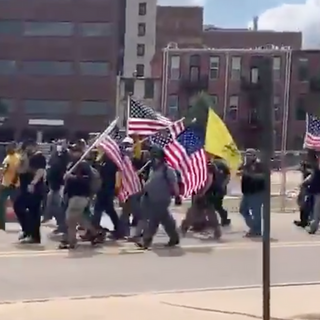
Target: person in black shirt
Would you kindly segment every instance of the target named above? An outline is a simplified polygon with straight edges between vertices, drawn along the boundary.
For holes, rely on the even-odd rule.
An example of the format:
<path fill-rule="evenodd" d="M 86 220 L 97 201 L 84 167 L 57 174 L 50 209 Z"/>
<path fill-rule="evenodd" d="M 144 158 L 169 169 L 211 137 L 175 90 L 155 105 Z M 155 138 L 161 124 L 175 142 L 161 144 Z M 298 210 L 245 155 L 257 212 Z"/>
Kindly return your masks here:
<path fill-rule="evenodd" d="M 92 244 L 97 243 L 97 237 L 98 233 L 91 223 L 89 219 L 85 214 L 85 210 L 89 203 L 91 195 L 91 189 L 92 173 L 90 165 L 85 161 L 81 161 L 75 168 L 72 173 L 66 173 L 65 178 L 65 193 L 68 199 L 66 215 L 67 232 L 59 247 L 61 249 L 74 249 L 76 245 L 77 241 L 76 237 L 77 233 L 77 226 L 79 225 L 89 232 Z"/>
<path fill-rule="evenodd" d="M 263 193 L 265 190 L 265 177 L 264 168 L 261 162 L 257 157 L 256 151 L 253 149 L 248 149 L 246 152 L 246 156 L 245 163 L 241 166 L 240 170 L 242 175 L 241 185 L 242 193 L 242 197 L 240 205 L 240 213 L 244 218 L 245 222 L 249 229 L 246 236 L 250 237 L 261 236 L 261 214 L 263 202 Z"/>
<path fill-rule="evenodd" d="M 60 221 L 62 214 L 61 215 L 62 206 L 62 202 L 61 189 L 64 183 L 64 176 L 69 161 L 69 157 L 68 150 L 62 145 L 57 145 L 56 150 L 51 156 L 49 160 L 46 178 L 48 184 L 49 190 L 46 203 L 44 217 L 42 223 L 46 222 L 54 217 L 56 219 L 58 226 L 61 225 Z M 55 230 L 56 234 L 59 230 Z"/>
<path fill-rule="evenodd" d="M 309 176 L 304 179 L 301 186 L 302 188 L 308 186 L 308 192 L 313 198 L 313 205 L 311 210 L 312 214 L 310 225 L 310 228 L 308 232 L 311 234 L 315 234 L 317 231 L 319 227 L 320 219 L 320 170 L 319 159 L 317 159 L 317 165 L 314 165 L 312 172 Z"/>
<path fill-rule="evenodd" d="M 212 164 L 213 165 L 214 175 L 213 184 L 211 190 L 213 194 L 213 198 L 212 199 L 214 207 L 220 216 L 221 220 L 221 226 L 230 226 L 231 221 L 228 217 L 228 212 L 224 209 L 223 204 L 223 200 L 227 192 L 227 186 L 230 180 L 230 169 L 226 161 L 218 157 L 215 157 Z"/>
<path fill-rule="evenodd" d="M 114 202 L 116 182 L 116 175 L 118 168 L 112 160 L 108 158 L 107 154 L 102 154 L 97 164 L 96 168 L 100 174 L 101 180 L 101 186 L 100 190 L 96 193 L 96 200 L 94 208 L 94 213 L 92 217 L 92 223 L 96 228 L 100 228 L 101 219 L 103 212 L 106 212 L 109 216 L 114 226 L 114 237 L 118 238 L 122 236 L 122 231 L 120 227 L 120 220 L 116 211 L 114 207 Z"/>
<path fill-rule="evenodd" d="M 19 178 L 20 182 L 19 193 L 14 202 L 14 210 L 22 229 L 22 234 L 20 238 L 22 243 L 40 243 L 41 241 L 40 231 L 41 219 L 41 204 L 43 199 L 45 187 L 44 183 L 44 179 L 46 164 L 46 160 L 42 153 L 37 150 L 37 144 L 33 141 L 30 140 L 22 144 L 22 153 Z"/>
<path fill-rule="evenodd" d="M 305 182 L 300 187 L 300 188 L 297 200 L 300 212 L 300 220 L 294 220 L 294 224 L 299 227 L 305 228 L 309 223 L 309 218 L 311 217 L 313 204 L 313 196 L 309 191 L 310 187 L 309 183 Z M 312 173 L 313 175 L 313 170 L 316 164 L 308 160 L 306 160 L 301 162 L 300 167 L 300 172 L 301 170 L 303 180 L 306 180 Z"/>

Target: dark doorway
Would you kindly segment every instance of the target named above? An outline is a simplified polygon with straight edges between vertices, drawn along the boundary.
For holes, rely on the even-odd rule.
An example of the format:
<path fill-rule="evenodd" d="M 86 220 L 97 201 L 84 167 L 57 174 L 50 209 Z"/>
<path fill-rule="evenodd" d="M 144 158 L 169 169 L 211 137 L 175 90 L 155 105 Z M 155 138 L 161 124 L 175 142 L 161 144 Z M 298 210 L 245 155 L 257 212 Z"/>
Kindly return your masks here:
<path fill-rule="evenodd" d="M 43 132 L 43 142 L 51 142 L 55 140 L 63 139 L 67 139 L 68 137 L 68 135 L 66 129 L 62 128 L 52 128 L 48 129 L 44 129 Z"/>
<path fill-rule="evenodd" d="M 32 129 L 28 128 L 23 130 L 20 137 L 20 141 L 25 141 L 29 139 L 36 140 L 37 136 L 37 131 L 36 129 Z"/>
<path fill-rule="evenodd" d="M 0 142 L 7 142 L 14 141 L 14 130 L 9 128 L 0 128 Z"/>

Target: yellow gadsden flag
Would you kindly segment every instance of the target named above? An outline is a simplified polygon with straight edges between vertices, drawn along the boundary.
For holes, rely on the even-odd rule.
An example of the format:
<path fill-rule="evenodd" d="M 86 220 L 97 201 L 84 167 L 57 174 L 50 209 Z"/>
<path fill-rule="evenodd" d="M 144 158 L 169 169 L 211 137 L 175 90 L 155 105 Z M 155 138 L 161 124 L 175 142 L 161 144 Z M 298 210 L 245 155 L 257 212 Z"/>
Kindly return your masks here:
<path fill-rule="evenodd" d="M 232 171 L 238 170 L 242 160 L 241 155 L 229 131 L 224 123 L 216 113 L 211 109 L 209 109 L 207 122 L 205 144 L 205 150 L 209 153 L 218 156 L 226 160 Z"/>

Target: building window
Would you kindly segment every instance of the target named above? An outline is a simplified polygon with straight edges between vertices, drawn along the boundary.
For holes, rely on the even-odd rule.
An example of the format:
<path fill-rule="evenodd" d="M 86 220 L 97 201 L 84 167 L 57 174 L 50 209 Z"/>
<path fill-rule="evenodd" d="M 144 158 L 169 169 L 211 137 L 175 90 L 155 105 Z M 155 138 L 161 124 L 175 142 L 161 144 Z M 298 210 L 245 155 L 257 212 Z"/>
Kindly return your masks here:
<path fill-rule="evenodd" d="M 281 78 L 281 57 L 273 57 L 273 76 L 274 80 L 280 80 Z"/>
<path fill-rule="evenodd" d="M 26 114 L 32 115 L 36 114 L 51 115 L 61 115 L 68 114 L 71 110 L 69 101 L 39 100 L 24 100 L 23 102 L 23 106 Z"/>
<path fill-rule="evenodd" d="M 295 119 L 299 121 L 304 121 L 306 120 L 305 103 L 305 97 L 304 95 L 300 95 L 296 100 L 295 113 Z"/>
<path fill-rule="evenodd" d="M 80 107 L 79 111 L 78 109 L 80 115 L 91 116 L 107 115 L 108 113 L 108 103 L 105 101 L 82 101 Z"/>
<path fill-rule="evenodd" d="M 179 115 L 179 99 L 177 95 L 169 95 L 168 100 L 168 115 L 170 119 L 177 119 Z"/>
<path fill-rule="evenodd" d="M 233 121 L 237 120 L 238 113 L 239 101 L 239 96 L 235 95 L 234 95 L 230 97 L 229 98 L 228 117 L 228 119 Z"/>
<path fill-rule="evenodd" d="M 190 56 L 190 60 L 189 63 L 190 67 L 200 67 L 201 63 L 201 59 L 199 54 L 195 54 Z"/>
<path fill-rule="evenodd" d="M 196 82 L 194 81 L 199 81 L 200 77 L 200 67 L 194 66 L 190 66 L 189 73 L 190 80 Z"/>
<path fill-rule="evenodd" d="M 102 23 L 81 23 L 80 26 L 80 35 L 82 36 L 89 37 L 93 37 L 110 36 L 112 33 L 112 23 L 104 22 L 100 22 Z"/>
<path fill-rule="evenodd" d="M 72 62 L 56 61 L 24 61 L 23 64 L 22 68 L 24 74 L 31 75 L 54 75 L 58 76 L 69 75 L 73 74 L 73 67 Z"/>
<path fill-rule="evenodd" d="M 145 36 L 146 34 L 146 23 L 139 23 L 138 26 L 138 36 L 141 37 Z"/>
<path fill-rule="evenodd" d="M 212 105 L 214 109 L 218 106 L 218 95 L 210 95 Z"/>
<path fill-rule="evenodd" d="M 5 116 L 10 113 L 14 112 L 15 101 L 12 99 L 7 99 L 3 98 L 5 99 L 0 99 L 0 117 L 3 116 Z"/>
<path fill-rule="evenodd" d="M 260 79 L 259 77 L 259 73 L 258 68 L 254 67 L 250 68 L 250 83 L 256 84 L 258 83 Z"/>
<path fill-rule="evenodd" d="M 302 82 L 310 80 L 309 79 L 309 63 L 307 58 L 300 58 L 298 62 L 298 80 Z"/>
<path fill-rule="evenodd" d="M 210 56 L 210 78 L 211 80 L 215 80 L 219 78 L 219 71 L 220 61 L 220 57 L 216 56 L 212 56 L 211 58 Z"/>
<path fill-rule="evenodd" d="M 180 56 L 171 56 L 170 59 L 170 63 L 169 78 L 172 80 L 179 80 L 180 76 Z"/>
<path fill-rule="evenodd" d="M 257 124 L 259 120 L 258 116 L 258 112 L 257 108 L 253 107 L 248 110 L 248 120 L 249 124 L 253 125 L 257 125 Z"/>
<path fill-rule="evenodd" d="M 17 69 L 16 62 L 11 60 L 0 60 L 0 74 L 3 75 L 11 75 L 16 73 Z"/>
<path fill-rule="evenodd" d="M 241 67 L 242 61 L 241 57 L 232 57 L 231 62 L 231 79 L 234 80 L 240 80 L 241 74 Z"/>
<path fill-rule="evenodd" d="M 144 91 L 145 93 L 144 98 L 147 99 L 153 99 L 154 97 L 154 80 L 152 79 L 146 79 L 144 82 L 145 87 L 145 91 Z"/>
<path fill-rule="evenodd" d="M 125 95 L 132 94 L 134 94 L 134 79 L 125 79 L 124 85 Z"/>
<path fill-rule="evenodd" d="M 280 121 L 281 117 L 281 113 L 280 98 L 279 96 L 274 96 L 273 100 L 274 116 L 274 120 L 276 121 Z"/>
<path fill-rule="evenodd" d="M 88 62 L 80 62 L 80 71 L 82 75 L 99 76 L 108 76 L 109 74 L 109 72 L 110 66 L 108 62 L 92 62 L 86 61 Z"/>
<path fill-rule="evenodd" d="M 136 67 L 136 75 L 138 78 L 142 78 L 144 77 L 145 69 L 144 71 L 145 67 L 144 64 L 137 64 Z"/>
<path fill-rule="evenodd" d="M 304 141 L 304 137 L 300 136 L 295 136 L 293 143 L 293 146 L 294 150 L 299 150 L 300 152 L 303 147 Z"/>
<path fill-rule="evenodd" d="M 145 16 L 147 13 L 147 3 L 145 2 L 141 2 L 143 3 L 139 3 L 139 11 L 138 9 L 139 16 Z"/>
<path fill-rule="evenodd" d="M 22 35 L 23 25 L 21 21 L 7 20 L 2 20 L 1 18 L 0 25 L 0 35 Z"/>
<path fill-rule="evenodd" d="M 70 22 L 26 22 L 24 28 L 24 35 L 27 36 L 72 36 L 74 33 L 74 24 Z"/>
<path fill-rule="evenodd" d="M 143 44 L 137 44 L 137 56 L 143 57 L 144 55 L 145 57 L 145 45 Z"/>

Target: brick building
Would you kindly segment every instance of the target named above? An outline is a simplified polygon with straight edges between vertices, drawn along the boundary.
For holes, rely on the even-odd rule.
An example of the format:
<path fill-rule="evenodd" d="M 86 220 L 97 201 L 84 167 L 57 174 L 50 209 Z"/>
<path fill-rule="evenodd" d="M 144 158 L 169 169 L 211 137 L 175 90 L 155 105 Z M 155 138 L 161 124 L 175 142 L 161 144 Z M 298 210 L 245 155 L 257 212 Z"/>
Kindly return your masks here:
<path fill-rule="evenodd" d="M 0 1 L 0 126 L 0 140 L 39 135 L 45 140 L 67 135 L 80 136 L 89 132 L 102 130 L 115 114 L 124 117 L 126 96 L 130 92 L 145 100 L 156 108 L 162 108 L 172 114 L 174 109 L 172 95 L 178 94 L 179 98 L 177 109 L 180 113 L 187 105 L 188 97 L 181 91 L 179 83 L 186 80 L 188 73 L 189 54 L 184 52 L 178 65 L 181 66 L 181 79 L 167 81 L 169 69 L 175 67 L 171 65 L 164 69 L 162 49 L 170 43 L 177 44 L 179 48 L 236 48 L 266 46 L 270 45 L 289 46 L 294 49 L 301 49 L 301 33 L 280 33 L 268 31 L 226 30 L 203 26 L 203 9 L 199 7 L 173 7 L 157 6 L 156 0 L 25 0 L 22 6 L 18 0 Z M 213 96 L 219 86 L 223 91 L 225 57 L 221 54 L 219 62 L 219 81 L 209 81 Z M 201 57 L 201 71 L 208 75 L 209 61 Z M 229 84 L 229 93 L 237 91 L 236 84 Z M 223 108 L 224 101 L 220 94 L 218 105 Z M 281 66 L 286 65 L 283 60 Z"/>
<path fill-rule="evenodd" d="M 85 132 L 100 129 L 106 125 L 108 120 L 114 116 L 114 109 L 116 77 L 119 71 L 118 58 L 123 46 L 124 20 L 119 18 L 124 10 L 125 1 L 101 0 L 54 0 L 28 0 L 21 5 L 18 0 L 0 1 L 0 89 L 2 125 L 0 129 L 0 139 L 5 140 L 17 136 L 34 136 L 41 131 L 44 139 L 64 136 L 67 132 L 82 136 Z"/>
<path fill-rule="evenodd" d="M 161 110 L 171 118 L 176 119 L 181 117 L 192 101 L 193 96 L 199 91 L 206 91 L 212 98 L 212 103 L 219 115 L 223 118 L 233 134 L 241 148 L 250 147 L 259 147 L 260 127 L 257 117 L 257 111 L 253 106 L 247 93 L 243 87 L 244 79 L 249 79 L 251 74 L 250 65 L 250 59 L 254 56 L 268 56 L 273 58 L 274 92 L 273 103 L 275 124 L 274 133 L 276 149 L 286 148 L 293 150 L 302 148 L 305 129 L 305 109 L 320 100 L 318 94 L 310 92 L 310 80 L 319 81 L 318 77 L 320 73 L 320 51 L 315 50 L 309 51 L 273 48 L 255 49 L 201 49 L 197 48 L 191 49 L 167 48 L 162 56 L 162 71 L 160 85 L 162 89 Z M 159 71 L 159 60 L 155 67 Z"/>

